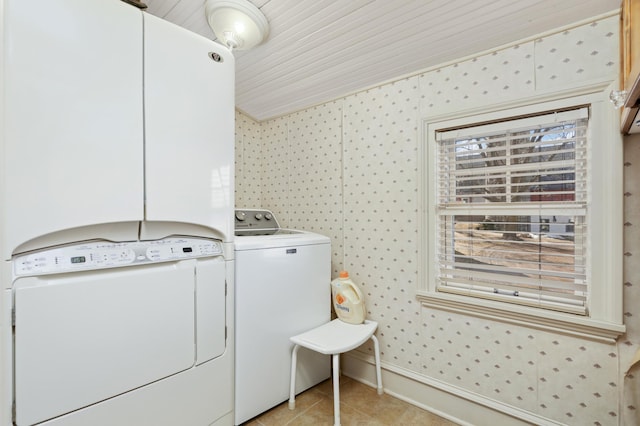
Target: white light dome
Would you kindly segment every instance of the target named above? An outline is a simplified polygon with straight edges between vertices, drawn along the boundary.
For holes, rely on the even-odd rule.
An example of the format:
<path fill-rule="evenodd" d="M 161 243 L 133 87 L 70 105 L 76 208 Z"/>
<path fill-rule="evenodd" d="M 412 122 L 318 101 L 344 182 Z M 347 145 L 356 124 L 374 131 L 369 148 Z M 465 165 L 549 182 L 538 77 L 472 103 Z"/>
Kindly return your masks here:
<path fill-rule="evenodd" d="M 247 50 L 262 43 L 267 38 L 269 31 L 269 26 L 265 17 L 259 9 L 247 0 L 207 0 L 205 7 L 205 14 L 210 27 L 214 32 L 217 38 L 231 49 L 243 50 Z"/>

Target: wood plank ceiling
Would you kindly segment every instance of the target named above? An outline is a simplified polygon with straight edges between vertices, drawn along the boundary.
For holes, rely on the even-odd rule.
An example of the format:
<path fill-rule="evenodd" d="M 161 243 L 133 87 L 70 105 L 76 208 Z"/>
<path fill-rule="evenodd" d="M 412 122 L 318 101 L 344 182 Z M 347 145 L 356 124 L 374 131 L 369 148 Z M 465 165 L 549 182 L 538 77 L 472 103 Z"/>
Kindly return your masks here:
<path fill-rule="evenodd" d="M 412 74 L 433 66 L 500 46 L 508 43 L 618 9 L 621 0 L 249 0 L 263 12 L 270 24 L 270 35 L 265 43 L 249 51 L 236 51 L 236 106 L 253 118 L 261 121 L 340 97 L 385 81 Z M 204 0 L 146 0 L 148 12 L 209 38 L 216 39 L 204 16 Z"/>

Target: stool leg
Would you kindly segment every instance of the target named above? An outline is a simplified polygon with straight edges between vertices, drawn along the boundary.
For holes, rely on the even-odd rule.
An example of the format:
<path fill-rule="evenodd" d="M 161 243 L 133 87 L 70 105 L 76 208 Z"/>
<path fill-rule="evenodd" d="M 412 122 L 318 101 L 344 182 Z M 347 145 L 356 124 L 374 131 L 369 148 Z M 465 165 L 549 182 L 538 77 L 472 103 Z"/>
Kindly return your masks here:
<path fill-rule="evenodd" d="M 333 384 L 334 406 L 334 426 L 340 426 L 340 413 L 339 378 L 340 354 L 332 354 L 333 376 Z"/>
<path fill-rule="evenodd" d="M 290 387 L 290 391 L 289 402 L 288 406 L 290 410 L 295 410 L 295 386 L 296 376 L 297 358 L 297 354 L 299 347 L 298 345 L 295 345 L 292 351 L 291 370 Z"/>
<path fill-rule="evenodd" d="M 377 384 L 377 392 L 380 396 L 384 393 L 383 389 L 381 376 L 380 357 L 379 342 L 375 335 L 372 335 L 371 338 L 374 343 L 374 352 L 376 368 Z"/>

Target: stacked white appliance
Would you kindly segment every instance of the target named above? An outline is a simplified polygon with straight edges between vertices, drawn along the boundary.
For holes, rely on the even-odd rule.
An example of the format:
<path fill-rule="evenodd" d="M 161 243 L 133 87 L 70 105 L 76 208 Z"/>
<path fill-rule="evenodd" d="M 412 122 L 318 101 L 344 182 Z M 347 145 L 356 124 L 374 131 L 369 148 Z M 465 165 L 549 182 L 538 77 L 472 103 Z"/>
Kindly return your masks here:
<path fill-rule="evenodd" d="M 219 425 L 233 424 L 233 272 L 234 59 L 227 48 L 118 1 L 51 0 L 5 0 L 1 3 L 2 29 L 0 183 L 0 425 Z"/>

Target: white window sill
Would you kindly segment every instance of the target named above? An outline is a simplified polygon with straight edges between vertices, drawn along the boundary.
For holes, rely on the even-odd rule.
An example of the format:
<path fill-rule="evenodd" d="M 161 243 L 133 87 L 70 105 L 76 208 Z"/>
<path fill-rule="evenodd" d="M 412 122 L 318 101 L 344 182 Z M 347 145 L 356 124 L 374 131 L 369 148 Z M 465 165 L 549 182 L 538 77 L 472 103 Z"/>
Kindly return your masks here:
<path fill-rule="evenodd" d="M 513 306 L 505 303 L 448 294 L 418 291 L 417 298 L 425 307 L 509 323 L 557 333 L 562 333 L 578 337 L 609 343 L 614 343 L 619 336 L 625 333 L 625 325 L 599 321 L 586 317 L 521 306 Z"/>

